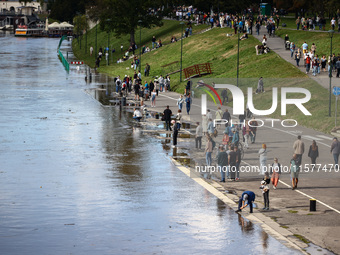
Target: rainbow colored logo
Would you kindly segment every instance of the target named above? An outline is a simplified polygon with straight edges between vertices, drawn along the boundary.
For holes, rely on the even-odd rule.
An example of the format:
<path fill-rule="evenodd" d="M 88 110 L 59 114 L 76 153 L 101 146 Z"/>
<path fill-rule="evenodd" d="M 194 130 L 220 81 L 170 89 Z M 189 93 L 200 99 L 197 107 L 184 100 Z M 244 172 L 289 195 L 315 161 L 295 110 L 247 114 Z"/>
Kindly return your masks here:
<path fill-rule="evenodd" d="M 199 89 L 201 89 L 211 97 L 215 104 L 216 106 L 217 104 L 217 103 L 214 97 L 211 92 L 210 93 L 207 89 L 203 88 L 206 87 L 210 89 L 217 97 L 221 105 L 222 105 L 222 101 L 216 90 L 210 85 L 204 83 L 200 81 L 201 82 L 197 82 L 197 85 Z"/>

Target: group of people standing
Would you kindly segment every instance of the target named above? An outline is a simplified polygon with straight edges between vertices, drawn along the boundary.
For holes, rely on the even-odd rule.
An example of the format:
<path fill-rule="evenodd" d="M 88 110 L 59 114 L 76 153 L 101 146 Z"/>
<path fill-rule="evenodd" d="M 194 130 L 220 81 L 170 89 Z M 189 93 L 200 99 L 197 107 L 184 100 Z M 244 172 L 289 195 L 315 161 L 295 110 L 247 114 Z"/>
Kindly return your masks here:
<path fill-rule="evenodd" d="M 316 51 L 317 47 L 313 42 L 310 48 L 306 41 L 302 44 L 301 48 L 296 46 L 294 42 L 290 42 L 291 57 L 294 58 L 298 67 L 300 66 L 300 60 L 303 59 L 304 61 L 304 65 L 306 69 L 306 75 L 312 70 L 312 74 L 315 76 L 322 71 L 326 72 L 326 66 L 328 66 L 328 72 L 335 71 L 337 70 L 337 77 L 340 77 L 340 52 L 337 57 L 334 53 L 326 58 L 326 55 L 323 55 L 320 59 Z"/>

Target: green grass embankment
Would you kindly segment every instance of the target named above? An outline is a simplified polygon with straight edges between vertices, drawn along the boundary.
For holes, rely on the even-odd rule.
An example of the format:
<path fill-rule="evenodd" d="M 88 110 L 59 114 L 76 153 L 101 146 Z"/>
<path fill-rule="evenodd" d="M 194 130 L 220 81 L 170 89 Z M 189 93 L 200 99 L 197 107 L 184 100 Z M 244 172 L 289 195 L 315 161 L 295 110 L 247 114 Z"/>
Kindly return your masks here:
<path fill-rule="evenodd" d="M 284 38 L 287 33 L 291 41 L 294 42 L 296 46 L 301 47 L 304 42 L 306 41 L 310 48 L 313 42 L 317 46 L 316 53 L 320 58 L 324 54 L 327 58 L 330 53 L 330 38 L 328 32 L 318 32 L 308 31 L 294 30 L 284 29 L 280 29 L 276 31 L 276 35 L 280 36 L 280 37 Z M 333 53 L 338 54 L 340 53 L 340 33 L 334 33 L 332 41 L 333 47 Z"/>
<path fill-rule="evenodd" d="M 125 51 L 129 48 L 130 42 L 130 35 L 123 35 L 119 37 L 116 37 L 113 32 L 110 33 L 100 30 L 99 25 L 97 27 L 97 53 L 95 53 L 96 37 L 96 29 L 94 28 L 88 31 L 87 35 L 82 36 L 81 42 L 76 39 L 73 42 L 73 52 L 78 58 L 86 62 L 89 66 L 94 67 L 97 54 L 100 48 L 106 49 L 109 42 L 110 54 L 110 67 L 113 67 L 112 63 L 116 63 L 116 61 L 124 55 Z M 163 20 L 163 26 L 159 27 L 154 27 L 151 29 L 142 28 L 142 30 L 137 29 L 135 35 L 135 42 L 139 47 L 140 41 L 140 31 L 141 33 L 141 43 L 151 48 L 152 44 L 151 42 L 152 36 L 156 36 L 157 42 L 160 38 L 163 44 L 169 44 L 172 36 L 180 38 L 182 27 L 179 21 L 169 20 Z M 209 27 L 206 25 L 193 26 L 192 25 L 193 33 L 197 33 Z M 90 57 L 90 47 L 92 46 L 94 50 L 94 54 Z M 123 52 L 121 52 L 121 45 L 123 45 Z M 113 48 L 116 50 L 112 55 L 112 51 Z M 139 54 L 139 49 L 134 53 Z M 184 25 L 184 29 L 183 34 L 185 31 L 186 25 Z M 87 48 L 86 45 L 86 36 L 87 38 Z M 100 62 L 103 65 L 105 61 Z"/>
<path fill-rule="evenodd" d="M 249 39 L 240 42 L 240 63 L 239 67 L 240 87 L 246 96 L 247 87 L 251 86 L 255 89 L 257 85 L 257 81 L 260 76 L 264 77 L 265 93 L 256 95 L 254 93 L 254 104 L 256 109 L 269 109 L 272 104 L 272 87 L 277 87 L 279 92 L 277 110 L 270 117 L 281 119 L 295 119 L 301 125 L 325 132 L 330 132 L 335 119 L 327 117 L 328 113 L 328 91 L 308 77 L 294 66 L 282 59 L 274 52 L 257 56 L 255 52 L 255 45 L 259 44 L 258 40 L 249 35 Z M 196 64 L 210 62 L 213 67 L 213 74 L 201 78 L 205 81 L 214 78 L 236 78 L 237 68 L 237 38 L 231 29 L 226 29 L 214 28 L 213 30 L 184 39 L 183 44 L 183 68 Z M 164 70 L 160 67 L 169 63 L 180 60 L 181 50 L 181 42 L 175 42 L 148 53 L 142 55 L 142 74 L 146 63 L 149 63 L 151 67 L 150 76 L 147 80 L 151 80 L 153 76 L 160 75 Z M 304 116 L 301 111 L 294 106 L 288 105 L 286 116 L 281 116 L 280 97 L 281 87 L 300 87 L 308 89 L 311 93 L 312 97 L 310 101 L 304 105 L 312 114 L 312 116 Z M 157 35 L 157 31 L 162 33 L 163 42 L 170 39 L 172 35 L 178 33 L 177 38 L 179 38 L 181 29 L 178 25 L 172 27 L 169 21 L 168 27 L 158 28 L 150 30 L 142 29 L 142 38 L 146 38 L 143 44 L 151 45 L 151 39 L 152 35 Z M 131 61 L 127 61 L 120 64 L 113 63 L 107 67 L 103 60 L 99 71 L 115 76 L 133 75 L 134 70 L 130 68 Z M 171 85 L 172 89 L 180 93 L 184 92 L 185 82 L 179 83 L 179 73 L 171 75 Z M 74 45 L 75 53 L 78 58 L 85 61 L 90 57 L 77 53 L 77 45 L 75 40 Z M 116 42 L 116 49 L 123 41 L 127 47 L 127 37 L 112 40 Z M 103 44 L 107 40 L 106 33 L 102 32 L 98 37 Z M 93 30 L 88 34 L 88 42 L 94 39 Z M 301 94 L 289 94 L 287 98 L 294 98 L 301 97 Z M 334 113 L 334 101 L 333 99 L 332 110 Z M 227 38 L 226 34 L 234 34 Z M 92 64 L 95 57 L 91 57 Z"/>

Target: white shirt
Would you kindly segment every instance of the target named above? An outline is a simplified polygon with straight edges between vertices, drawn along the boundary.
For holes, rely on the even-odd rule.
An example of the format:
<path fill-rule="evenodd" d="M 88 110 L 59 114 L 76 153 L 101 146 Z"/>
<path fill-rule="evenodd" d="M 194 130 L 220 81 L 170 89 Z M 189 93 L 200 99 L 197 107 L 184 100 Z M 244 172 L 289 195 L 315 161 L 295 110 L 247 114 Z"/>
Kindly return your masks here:
<path fill-rule="evenodd" d="M 134 113 L 134 117 L 142 117 L 142 115 L 140 111 L 139 110 L 135 110 Z"/>
<path fill-rule="evenodd" d="M 203 130 L 201 125 L 198 125 L 196 129 L 196 137 L 202 137 L 203 135 Z"/>

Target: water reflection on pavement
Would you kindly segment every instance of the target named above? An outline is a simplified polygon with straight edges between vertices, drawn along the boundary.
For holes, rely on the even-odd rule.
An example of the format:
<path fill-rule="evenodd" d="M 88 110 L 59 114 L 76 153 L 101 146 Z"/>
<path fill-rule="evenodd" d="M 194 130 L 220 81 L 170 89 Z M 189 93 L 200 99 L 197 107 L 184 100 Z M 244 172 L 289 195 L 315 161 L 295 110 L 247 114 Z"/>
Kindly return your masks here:
<path fill-rule="evenodd" d="M 95 88 L 110 80 L 104 76 L 95 77 L 92 84 L 85 84 L 83 68 L 79 72 L 73 68 L 67 75 L 56 55 L 57 39 L 22 39 L 11 37 L 0 37 L 0 62 L 2 67 L 0 71 L 0 113 L 1 117 L 0 130 L 0 254 L 193 254 L 280 254 L 295 253 L 264 232 L 257 226 L 243 218 L 173 166 L 158 140 L 142 133 L 141 128 L 131 121 L 128 114 L 121 113 L 117 107 L 105 108 L 86 93 L 85 89 Z"/>

